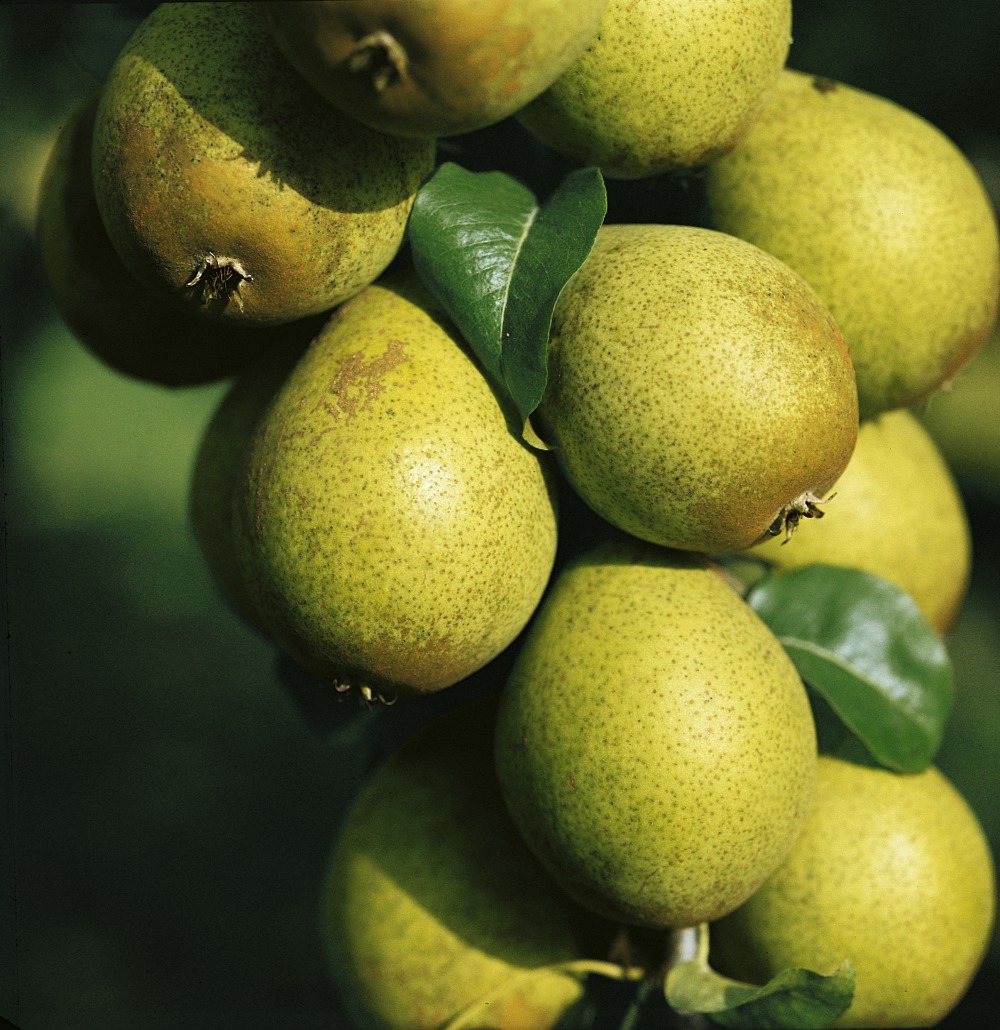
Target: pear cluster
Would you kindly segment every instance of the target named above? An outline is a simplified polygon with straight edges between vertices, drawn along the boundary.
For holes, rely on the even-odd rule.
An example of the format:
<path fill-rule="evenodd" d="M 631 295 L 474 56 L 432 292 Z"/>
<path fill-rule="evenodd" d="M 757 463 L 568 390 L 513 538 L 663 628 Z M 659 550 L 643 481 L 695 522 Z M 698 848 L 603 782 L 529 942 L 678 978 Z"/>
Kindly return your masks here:
<path fill-rule="evenodd" d="M 332 978 L 357 1024 L 392 1030 L 462 1026 L 548 1030 L 584 999 L 587 975 L 660 976 L 678 935 L 712 923 L 720 971 L 758 985 L 792 967 L 827 975 L 847 958 L 857 967 L 857 993 L 840 1026 L 926 1026 L 956 1006 L 986 953 L 996 905 L 992 855 L 974 813 L 936 768 L 908 774 L 823 753 L 813 697 L 784 644 L 748 602 L 738 562 L 775 576 L 816 564 L 856 569 L 895 583 L 942 638 L 958 619 L 971 571 L 970 532 L 957 481 L 913 410 L 972 360 L 995 325 L 1000 301 L 1000 245 L 992 205 L 972 164 L 937 128 L 888 100 L 789 66 L 791 0 L 539 0 L 342 2 L 161 4 L 140 24 L 101 85 L 59 132 L 41 186 L 37 240 L 64 321 L 93 353 L 119 372 L 169 386 L 232 380 L 200 440 L 189 491 L 194 536 L 226 602 L 339 704 L 399 703 L 387 719 L 443 697 L 446 708 L 377 768 L 339 824 L 322 892 L 321 930 Z M 701 224 L 607 222 L 554 304 L 545 355 L 546 387 L 529 426 L 410 260 L 405 230 L 420 190 L 457 136 L 493 133 L 508 118 L 554 160 L 598 168 L 607 179 L 705 190 Z"/>

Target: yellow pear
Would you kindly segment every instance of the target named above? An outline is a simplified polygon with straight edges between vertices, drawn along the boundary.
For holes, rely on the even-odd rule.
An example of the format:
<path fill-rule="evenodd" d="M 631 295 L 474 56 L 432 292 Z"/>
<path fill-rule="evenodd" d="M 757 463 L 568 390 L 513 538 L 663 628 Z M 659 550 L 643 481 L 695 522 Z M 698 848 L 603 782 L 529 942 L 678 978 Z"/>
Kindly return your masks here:
<path fill-rule="evenodd" d="M 747 548 L 791 519 L 819 513 L 818 505 L 848 464 L 858 433 L 856 388 L 848 350 L 828 311 L 806 281 L 776 258 L 733 236 L 692 226 L 606 224 L 600 229 L 593 250 L 560 295 L 553 316 L 548 360 L 549 380 L 537 413 L 537 424 L 572 485 L 599 515 L 630 534 L 666 546 L 707 552 Z"/>
<path fill-rule="evenodd" d="M 454 327 L 431 305 L 411 269 L 375 284 L 338 308 L 282 385 L 257 424 L 235 504 L 236 543 L 242 575 L 265 624 L 280 645 L 317 677 L 366 694 L 412 695 L 438 690 L 472 674 L 510 644 L 535 610 L 553 566 L 557 537 L 554 498 L 543 455 L 529 449 Z"/>
<path fill-rule="evenodd" d="M 323 313 L 369 284 L 386 268 L 399 249 L 417 187 L 434 166 L 434 141 L 402 139 L 375 132 L 327 105 L 287 63 L 267 29 L 256 3 L 165 3 L 153 10 L 131 36 L 109 72 L 95 118 L 92 159 L 95 196 L 109 238 L 130 272 L 204 318 L 271 324 Z"/>
<path fill-rule="evenodd" d="M 909 592 L 935 630 L 945 632 L 954 624 L 967 590 L 971 567 L 971 538 L 963 500 L 949 468 L 933 440 L 912 412 L 901 408 L 861 422 L 856 449 L 842 477 L 834 484 L 821 526 L 802 522 L 791 539 L 771 538 L 751 550 L 782 572 L 816 562 L 857 568 L 884 577 Z"/>
<path fill-rule="evenodd" d="M 650 928 L 685 927 L 718 917 L 742 904 L 778 866 L 798 834 L 812 793 L 816 761 L 815 726 L 804 686 L 781 644 L 716 570 L 699 557 L 631 541 L 601 545 L 566 567 L 558 576 L 526 634 L 500 701 L 495 758 L 501 787 L 514 822 L 554 879 L 579 903 L 608 918 Z"/>
<path fill-rule="evenodd" d="M 263 3 L 272 34 L 291 63 L 331 104 L 378 130 L 404 135 L 447 136 L 476 130 L 504 119 L 539 94 L 581 53 L 598 29 L 607 0 L 478 0 L 412 0 L 404 4 L 388 0 L 335 0 L 331 2 L 278 2 Z"/>
<path fill-rule="evenodd" d="M 721 0 L 610 0 L 597 33 L 587 48 L 545 92 L 517 113 L 517 120 L 547 146 L 583 164 L 597 164 L 608 177 L 634 178 L 701 165 L 729 151 L 747 132 L 763 106 L 766 96 L 786 59 L 791 39 L 791 0 L 750 0 L 738 4 Z"/>
<path fill-rule="evenodd" d="M 475 1017 L 460 1025 L 487 1030 L 549 1030 L 583 991 L 578 977 L 544 967 L 585 958 L 605 943 L 610 928 L 572 902 L 545 873 L 512 825 L 496 783 L 491 754 L 496 701 L 487 698 L 438 719 L 391 756 L 360 792 L 340 829 L 324 883 L 321 924 L 333 981 L 358 1024 L 377 1030 L 435 1030 L 476 1004 Z"/>
<path fill-rule="evenodd" d="M 976 170 L 951 140 L 924 119 L 887 99 L 837 82 L 786 68 L 760 118 L 741 145 L 707 169 L 707 196 L 712 224 L 767 249 L 797 270 L 821 295 L 845 335 L 855 365 L 862 418 L 916 402 L 950 379 L 980 349 L 996 319 L 1000 292 L 1000 249 L 995 212 Z"/>
<path fill-rule="evenodd" d="M 761 984 L 787 967 L 801 967 L 828 974 L 847 959 L 854 965 L 857 977 L 853 1003 L 834 1025 L 845 1027 L 921 1027 L 936 1025 L 960 1000 L 982 961 L 991 933 L 996 903 L 996 884 L 992 856 L 977 817 L 953 785 L 934 767 L 906 776 L 821 755 L 813 800 L 805 825 L 785 862 L 744 906 L 711 928 L 711 962 L 721 973 Z"/>

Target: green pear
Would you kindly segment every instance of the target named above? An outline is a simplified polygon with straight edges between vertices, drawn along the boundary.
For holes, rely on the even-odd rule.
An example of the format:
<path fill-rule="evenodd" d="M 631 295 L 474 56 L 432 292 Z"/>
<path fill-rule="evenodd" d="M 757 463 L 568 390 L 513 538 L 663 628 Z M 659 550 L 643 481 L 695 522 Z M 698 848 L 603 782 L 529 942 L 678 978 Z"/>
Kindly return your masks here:
<path fill-rule="evenodd" d="M 259 628 L 262 622 L 245 584 L 236 546 L 233 525 L 233 510 L 246 470 L 249 447 L 258 423 L 281 386 L 305 351 L 311 337 L 306 336 L 279 346 L 270 347 L 237 376 L 218 404 L 202 434 L 194 461 L 189 488 L 189 513 L 192 530 L 200 551 L 223 597 L 247 622 Z"/>
<path fill-rule="evenodd" d="M 449 136 L 479 129 L 504 119 L 543 91 L 576 59 L 597 32 L 607 0 L 481 0 L 416 0 L 403 4 L 388 0 L 281 2 L 263 4 L 273 36 L 291 63 L 332 105 L 376 129 L 402 135 Z"/>
<path fill-rule="evenodd" d="M 96 115 L 93 140 L 93 179 L 98 208 L 113 245 L 130 272 L 204 318 L 269 324 L 285 322 L 325 312 L 375 279 L 398 252 L 416 189 L 434 165 L 432 140 L 406 140 L 376 132 L 327 105 L 284 60 L 254 3 L 169 3 L 158 6 L 138 27 L 117 58 L 107 78 Z"/>
<path fill-rule="evenodd" d="M 802 274 L 824 299 L 845 335 L 855 365 L 862 418 L 917 402 L 949 380 L 981 347 L 996 320 L 1000 293 L 1000 249 L 995 212 L 976 170 L 951 140 L 924 119 L 887 99 L 840 83 L 787 69 L 782 72 L 767 107 L 742 145 L 707 170 L 707 195 L 712 225 L 748 240 L 778 256 Z"/>
<path fill-rule="evenodd" d="M 687 927 L 715 918 L 741 905 L 779 865 L 799 832 L 812 792 L 816 761 L 816 732 L 805 688 L 780 643 L 715 568 L 700 557 L 627 541 L 601 545 L 560 572 L 529 628 L 501 698 L 496 737 L 496 763 L 501 788 L 516 826 L 552 876 L 583 906 L 623 923 L 656 928 Z"/>
<path fill-rule="evenodd" d="M 996 886 L 992 855 L 977 817 L 950 781 L 935 767 L 904 775 L 821 755 L 818 765 L 815 793 L 806 823 L 786 860 L 746 904 L 711 928 L 712 965 L 727 975 L 761 984 L 787 967 L 807 968 L 827 975 L 847 959 L 854 965 L 857 976 L 853 1004 L 833 1025 L 845 1027 L 920 1027 L 936 1025 L 959 1002 L 985 955 L 996 907 Z"/>
<path fill-rule="evenodd" d="M 989 489 L 1000 487 L 1000 418 L 984 417 L 984 413 L 995 412 L 1000 394 L 1000 324 L 976 356 L 945 388 L 935 392 L 923 405 L 917 407 L 916 413 L 957 475 L 985 485 Z"/>
<path fill-rule="evenodd" d="M 420 732 L 382 765 L 358 795 L 339 832 L 324 883 L 321 924 L 332 978 L 357 1025 L 382 1030 L 433 1030 L 482 1001 L 464 1026 L 502 1030 L 549 1030 L 583 991 L 576 976 L 545 968 L 585 958 L 604 943 L 610 928 L 574 904 L 549 878 L 513 827 L 496 783 L 491 755 L 496 700 L 489 698 L 451 712 Z"/>
<path fill-rule="evenodd" d="M 943 633 L 952 627 L 962 606 L 971 573 L 971 536 L 963 500 L 944 457 L 914 414 L 903 408 L 861 422 L 856 449 L 843 475 L 834 486 L 822 526 L 802 524 L 791 540 L 771 538 L 750 551 L 782 572 L 816 562 L 858 568 L 890 580 L 910 594 L 934 628 Z"/>
<path fill-rule="evenodd" d="M 36 238 L 43 269 L 59 314 L 75 337 L 104 364 L 125 375 L 167 386 L 187 386 L 211 382 L 239 372 L 264 351 L 309 334 L 315 329 L 314 323 L 269 327 L 215 324 L 197 318 L 135 279 L 113 247 L 98 213 L 91 172 L 91 140 L 100 91 L 96 91 L 78 104 L 56 135 L 39 185 Z"/>
<path fill-rule="evenodd" d="M 666 546 L 707 552 L 743 549 L 805 516 L 818 515 L 823 497 L 848 464 L 858 433 L 856 388 L 848 350 L 827 309 L 801 277 L 773 256 L 730 235 L 690 226 L 607 224 L 600 229 L 593 251 L 559 297 L 553 316 L 549 353 L 549 380 L 536 416 L 539 430 L 554 449 L 567 478 L 599 515 L 632 535 Z"/>
<path fill-rule="evenodd" d="M 537 606 L 553 566 L 557 533 L 551 480 L 540 455 L 525 445 L 514 422 L 451 324 L 431 304 L 410 270 L 379 282 L 338 308 L 274 397 L 255 431 L 235 508 L 237 554 L 255 604 L 278 643 L 316 676 L 362 693 L 404 696 L 434 691 L 453 684 L 488 662 L 513 641 Z"/>
<path fill-rule="evenodd" d="M 544 144 L 579 163 L 598 165 L 607 177 L 635 178 L 702 165 L 729 151 L 743 138 L 762 109 L 768 93 L 785 62 L 791 41 L 791 0 L 751 0 L 737 4 L 720 0 L 610 0 L 598 32 L 588 47 L 544 93 L 517 113 L 517 120 Z"/>

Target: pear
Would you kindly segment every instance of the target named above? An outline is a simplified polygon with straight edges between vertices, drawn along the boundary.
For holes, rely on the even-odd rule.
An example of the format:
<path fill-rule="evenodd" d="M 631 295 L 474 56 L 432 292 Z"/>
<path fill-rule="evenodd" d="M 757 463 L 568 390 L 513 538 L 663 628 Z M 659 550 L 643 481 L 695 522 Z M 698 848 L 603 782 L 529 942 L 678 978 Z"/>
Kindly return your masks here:
<path fill-rule="evenodd" d="M 718 917 L 742 904 L 778 866 L 798 834 L 811 798 L 816 762 L 815 726 L 804 686 L 780 643 L 720 574 L 701 557 L 652 547 L 635 540 L 599 546 L 560 572 L 526 634 L 500 702 L 495 743 L 498 780 L 514 822 L 549 873 L 580 904 L 607 918 L 650 928 L 687 927 Z"/>
<path fill-rule="evenodd" d="M 823 509 L 817 507 L 848 464 L 858 433 L 856 386 L 848 350 L 828 310 L 800 276 L 771 255 L 730 235 L 692 226 L 607 224 L 601 228 L 592 252 L 560 296 L 554 311 L 548 357 L 549 380 L 536 416 L 540 433 L 554 449 L 568 480 L 599 515 L 632 535 L 669 547 L 705 551 L 740 550 Z"/>
<path fill-rule="evenodd" d="M 862 418 L 915 403 L 953 377 L 981 347 L 996 320 L 1000 290 L 1000 249 L 995 212 L 976 170 L 952 141 L 928 122 L 890 100 L 844 84 L 789 69 L 783 70 L 767 107 L 742 145 L 707 169 L 706 188 L 712 225 L 748 240 L 788 262 L 818 291 L 843 331 L 855 363 Z"/>
<path fill-rule="evenodd" d="M 580 163 L 598 165 L 607 177 L 636 178 L 703 165 L 732 149 L 744 137 L 762 109 L 768 93 L 786 60 L 791 40 L 791 0 L 751 0 L 739 4 L 718 0 L 610 0 L 597 34 L 586 50 L 544 93 L 517 113 L 517 120 L 545 145 Z"/>
<path fill-rule="evenodd" d="M 405 4 L 385 0 L 290 2 L 263 3 L 272 34 L 291 63 L 332 105 L 378 130 L 404 135 L 447 136 L 469 132 L 500 121 L 533 99 L 563 72 L 597 33 L 607 0 L 509 0 L 413 0 Z"/>
<path fill-rule="evenodd" d="M 959 1002 L 985 955 L 996 907 L 995 871 L 988 844 L 976 815 L 950 781 L 934 765 L 917 774 L 900 774 L 823 755 L 819 760 L 814 798 L 806 823 L 786 860 L 746 904 L 711 928 L 712 965 L 727 975 L 762 983 L 789 966 L 829 973 L 847 959 L 854 965 L 857 976 L 854 998 L 848 1010 L 832 1025 L 846 1027 L 919 1027 L 936 1025 Z"/>
<path fill-rule="evenodd" d="M 259 629 L 262 622 L 245 584 L 236 547 L 233 525 L 234 505 L 245 475 L 249 447 L 258 423 L 277 392 L 308 346 L 310 336 L 270 347 L 237 376 L 218 404 L 202 434 L 194 461 L 189 488 L 189 511 L 191 527 L 198 547 L 223 597 L 242 618 Z"/>
<path fill-rule="evenodd" d="M 976 356 L 947 387 L 934 393 L 925 404 L 916 408 L 917 415 L 928 430 L 950 466 L 958 476 L 994 489 L 1000 486 L 1000 418 L 996 417 L 997 399 L 1000 395 L 1000 324 Z"/>
<path fill-rule="evenodd" d="M 156 8 L 138 27 L 117 58 L 107 78 L 96 115 L 93 140 L 93 180 L 99 211 L 113 245 L 132 274 L 200 316 L 226 321 L 275 324 L 323 313 L 376 279 L 398 252 L 417 186 L 434 165 L 432 140 L 406 140 L 375 132 L 325 104 L 281 56 L 255 3 L 166 3 Z"/>
<path fill-rule="evenodd" d="M 236 374 L 269 348 L 285 346 L 291 340 L 307 337 L 317 327 L 300 322 L 278 327 L 214 324 L 197 318 L 135 279 L 111 244 L 98 212 L 91 173 L 91 142 L 95 113 L 100 97 L 99 89 L 80 102 L 57 133 L 39 184 L 36 236 L 41 263 L 57 309 L 70 331 L 93 355 L 120 374 L 174 388 L 206 383 Z"/>
<path fill-rule="evenodd" d="M 501 1030 L 548 1030 L 582 994 L 581 982 L 569 973 L 545 968 L 585 958 L 604 943 L 609 928 L 573 903 L 547 876 L 510 821 L 496 783 L 491 756 L 496 699 L 487 698 L 440 717 L 393 754 L 376 772 L 357 797 L 340 830 L 324 882 L 321 924 L 332 978 L 357 1025 L 385 1030 L 433 1030 L 474 1006 L 475 1017 L 460 1025 Z"/>
<path fill-rule="evenodd" d="M 270 632 L 288 653 L 315 676 L 365 695 L 410 696 L 448 687 L 487 663 L 511 643 L 535 610 L 553 566 L 557 535 L 551 479 L 541 455 L 529 449 L 455 329 L 430 302 L 410 268 L 386 277 L 337 309 L 271 401 L 254 434 L 235 507 L 236 544 L 243 575 Z"/>
<path fill-rule="evenodd" d="M 750 551 L 782 572 L 816 562 L 858 568 L 890 580 L 908 592 L 934 628 L 943 634 L 953 626 L 965 597 L 971 571 L 971 536 L 962 495 L 940 450 L 912 412 L 901 408 L 861 422 L 856 449 L 842 477 L 834 486 L 823 526 L 802 524 L 791 541 L 771 538 Z"/>

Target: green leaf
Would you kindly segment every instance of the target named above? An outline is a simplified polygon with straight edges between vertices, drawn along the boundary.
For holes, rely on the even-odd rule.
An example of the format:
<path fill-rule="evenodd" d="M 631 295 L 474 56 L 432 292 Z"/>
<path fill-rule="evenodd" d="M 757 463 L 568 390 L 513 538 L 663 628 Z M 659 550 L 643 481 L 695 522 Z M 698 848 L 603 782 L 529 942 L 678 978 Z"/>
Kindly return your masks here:
<path fill-rule="evenodd" d="M 954 695 L 952 668 L 945 646 L 909 595 L 893 583 L 875 575 L 855 569 L 818 564 L 767 577 L 750 590 L 746 599 L 782 642 L 804 681 L 820 694 L 877 762 L 898 772 L 918 772 L 932 761 L 942 740 Z"/>
<path fill-rule="evenodd" d="M 409 220 L 408 233 L 414 264 L 423 284 L 447 312 L 497 386 L 512 399 L 523 421 L 535 410 L 545 390 L 547 349 L 553 309 L 563 288 L 589 254 L 608 207 L 604 184 L 598 168 L 585 168 L 571 172 L 545 202 L 540 204 L 532 192 L 503 172 L 471 172 L 453 163 L 442 164 L 418 192 Z"/>
<path fill-rule="evenodd" d="M 823 975 L 806 969 L 792 968 L 784 970 L 762 987 L 735 981 L 716 972 L 708 965 L 708 928 L 702 925 L 699 929 L 697 956 L 672 966 L 666 977 L 665 991 L 668 1003 L 675 1011 L 704 1013 L 721 1026 L 751 1030 L 780 1030 L 785 1027 L 800 1030 L 819 1030 L 828 1026 L 850 1006 L 854 994 L 855 970 L 847 960 L 831 974 Z"/>

